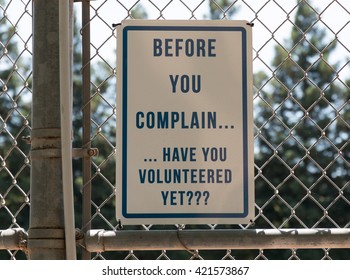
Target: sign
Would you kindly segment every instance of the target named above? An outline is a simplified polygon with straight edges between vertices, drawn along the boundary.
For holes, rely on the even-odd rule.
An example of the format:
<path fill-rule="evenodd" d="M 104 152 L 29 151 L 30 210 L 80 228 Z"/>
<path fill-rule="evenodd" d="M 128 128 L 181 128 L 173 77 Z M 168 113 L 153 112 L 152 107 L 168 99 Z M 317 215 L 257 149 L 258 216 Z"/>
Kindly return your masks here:
<path fill-rule="evenodd" d="M 200 224 L 217 223 L 224 224 L 247 223 L 254 218 L 254 187 L 252 93 L 252 54 L 251 27 L 246 21 L 176 21 L 130 20 L 122 22 L 117 31 L 117 180 L 116 192 L 117 218 L 123 224 Z"/>

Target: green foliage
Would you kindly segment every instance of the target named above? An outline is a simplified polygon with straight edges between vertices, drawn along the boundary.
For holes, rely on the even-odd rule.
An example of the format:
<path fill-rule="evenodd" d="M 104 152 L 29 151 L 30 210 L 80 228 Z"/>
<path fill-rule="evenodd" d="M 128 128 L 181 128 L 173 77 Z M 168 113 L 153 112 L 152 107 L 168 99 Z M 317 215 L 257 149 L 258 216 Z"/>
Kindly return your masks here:
<path fill-rule="evenodd" d="M 219 19 L 228 19 L 232 17 L 232 16 L 236 11 L 236 7 L 234 7 L 234 2 L 236 1 L 228 0 L 211 0 L 209 3 L 210 14 L 210 19 L 216 20 Z"/>
<path fill-rule="evenodd" d="M 148 15 L 146 11 L 142 5 L 140 4 L 136 5 L 131 11 L 131 17 L 134 19 L 147 19 Z"/>

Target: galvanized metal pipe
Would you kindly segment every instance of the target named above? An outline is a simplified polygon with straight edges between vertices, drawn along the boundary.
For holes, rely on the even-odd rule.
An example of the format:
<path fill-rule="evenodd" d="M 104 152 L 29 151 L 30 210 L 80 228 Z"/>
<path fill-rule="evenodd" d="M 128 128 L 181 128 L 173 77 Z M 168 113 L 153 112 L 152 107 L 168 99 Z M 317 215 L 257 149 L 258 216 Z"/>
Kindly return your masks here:
<path fill-rule="evenodd" d="M 90 46 L 90 0 L 83 0 L 82 3 L 82 71 L 82 83 L 83 91 L 82 95 L 83 103 L 82 113 L 83 117 L 83 128 L 82 143 L 83 149 L 91 149 L 91 109 L 90 97 L 91 69 L 90 61 L 91 57 Z M 91 157 L 84 157 L 82 160 L 83 187 L 82 192 L 82 230 L 85 232 L 91 229 Z M 88 260 L 92 257 L 89 252 L 83 249 L 82 254 L 82 259 Z"/>
<path fill-rule="evenodd" d="M 91 252 L 117 251 L 140 250 L 203 250 L 248 249 L 283 249 L 302 248 L 306 249 L 321 248 L 350 248 L 350 229 L 336 229 L 258 229 L 236 230 L 173 230 L 161 231 L 157 230 L 153 231 L 133 231 L 123 230 L 117 231 L 91 230 L 86 233 L 85 238 L 85 245 L 87 250 Z"/>
<path fill-rule="evenodd" d="M 64 230 L 64 220 L 62 186 L 61 141 L 60 120 L 60 90 L 59 83 L 60 79 L 59 72 L 59 8 L 58 10 L 59 0 L 34 0 L 33 5 L 33 86 L 32 109 L 31 161 L 31 194 L 30 223 L 28 245 L 28 253 L 29 259 L 65 259 Z"/>
<path fill-rule="evenodd" d="M 72 29 L 72 24 L 73 0 L 59 0 L 59 40 L 60 74 L 60 88 L 61 134 L 62 176 L 64 209 L 65 231 L 66 259 L 71 260 L 75 260 L 76 256 L 74 210 L 73 179 L 72 154 L 72 86 L 72 40 L 73 36 Z"/>
<path fill-rule="evenodd" d="M 25 250 L 28 236 L 24 229 L 20 228 L 14 228 L 12 229 L 0 230 L 0 250 Z"/>

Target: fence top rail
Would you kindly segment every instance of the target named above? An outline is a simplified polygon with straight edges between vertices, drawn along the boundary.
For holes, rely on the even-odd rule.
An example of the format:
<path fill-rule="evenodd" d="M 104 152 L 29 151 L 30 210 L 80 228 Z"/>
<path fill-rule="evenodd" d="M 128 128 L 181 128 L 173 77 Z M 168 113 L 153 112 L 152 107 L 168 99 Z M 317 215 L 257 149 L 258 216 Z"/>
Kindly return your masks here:
<path fill-rule="evenodd" d="M 13 229 L 0 230 L 0 250 L 25 250 L 27 242 L 28 235 L 26 231 L 24 229 L 20 228 L 11 228 Z"/>
<path fill-rule="evenodd" d="M 237 249 L 285 249 L 302 248 L 306 249 L 327 248 L 350 248 L 350 229 L 346 228 L 325 228 L 303 229 L 296 228 L 292 229 L 247 229 L 217 230 L 159 230 L 143 231 L 127 230 L 109 231 L 101 229 L 95 229 L 87 231 L 85 236 L 77 236 L 80 242 L 85 243 L 84 245 L 89 252 L 94 252 L 140 250 L 217 250 L 230 248 Z M 0 250 L 26 250 L 26 246 L 28 235 L 24 229 L 20 228 L 14 228 L 12 229 L 0 230 Z"/>
<path fill-rule="evenodd" d="M 93 252 L 139 250 L 208 250 L 215 249 L 217 250 L 230 248 L 237 249 L 282 249 L 303 248 L 307 249 L 318 248 L 350 248 L 350 229 L 332 228 L 316 228 L 314 229 L 263 229 L 231 230 L 172 230 L 162 231 L 158 230 L 144 231 L 139 231 L 123 230 L 119 231 L 91 230 L 86 233 L 85 238 L 85 246 L 88 251 Z"/>

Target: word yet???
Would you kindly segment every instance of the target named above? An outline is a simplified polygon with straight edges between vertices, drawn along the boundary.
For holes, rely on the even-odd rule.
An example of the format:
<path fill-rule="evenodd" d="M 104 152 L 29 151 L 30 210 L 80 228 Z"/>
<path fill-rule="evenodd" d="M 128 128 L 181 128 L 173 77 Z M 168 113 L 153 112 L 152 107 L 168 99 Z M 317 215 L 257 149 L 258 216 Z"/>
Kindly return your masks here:
<path fill-rule="evenodd" d="M 195 201 L 195 204 L 198 205 L 202 204 L 204 205 L 208 205 L 208 200 L 211 194 L 207 191 L 202 192 L 200 191 L 161 191 L 161 193 L 163 201 L 163 205 L 175 206 L 178 205 L 192 205 L 193 201 Z"/>

